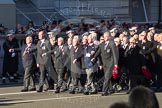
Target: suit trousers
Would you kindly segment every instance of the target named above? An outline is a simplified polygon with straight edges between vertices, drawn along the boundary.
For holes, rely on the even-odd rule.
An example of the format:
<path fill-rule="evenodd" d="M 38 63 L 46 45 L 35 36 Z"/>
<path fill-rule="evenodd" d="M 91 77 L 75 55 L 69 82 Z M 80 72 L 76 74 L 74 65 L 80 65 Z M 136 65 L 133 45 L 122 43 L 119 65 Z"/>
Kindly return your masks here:
<path fill-rule="evenodd" d="M 40 68 L 39 66 L 40 70 L 40 75 L 39 84 L 39 88 L 43 88 L 44 83 L 48 89 L 49 87 L 49 83 L 47 77 L 47 71 L 51 68 L 43 64 L 40 64 Z"/>
<path fill-rule="evenodd" d="M 32 66 L 29 66 L 25 67 L 24 81 L 24 88 L 28 88 L 30 86 L 33 88 L 35 88 L 35 85 L 33 77 L 33 67 Z"/>
<path fill-rule="evenodd" d="M 103 90 L 101 91 L 106 92 L 107 92 L 111 90 L 112 90 L 112 78 L 111 80 L 112 76 L 112 71 L 113 67 L 109 65 L 110 66 L 104 66 L 104 79 Z"/>
<path fill-rule="evenodd" d="M 93 68 L 87 68 L 89 69 L 85 69 L 85 70 L 87 74 L 87 81 L 85 87 L 85 89 L 88 89 L 90 86 L 93 92 L 95 90 L 94 81 L 94 77 L 95 73 Z"/>
<path fill-rule="evenodd" d="M 58 75 L 57 72 L 54 68 L 52 64 L 52 62 L 49 62 L 47 65 L 47 69 L 49 76 L 54 82 L 55 83 L 57 83 L 58 77 L 57 79 Z"/>
<path fill-rule="evenodd" d="M 57 87 L 59 87 L 59 88 L 63 85 L 64 79 L 64 69 L 62 68 L 60 69 L 56 69 L 56 71 L 58 74 L 58 78 Z"/>
<path fill-rule="evenodd" d="M 145 79 L 143 75 L 131 75 L 129 76 L 130 78 L 130 88 L 129 89 L 131 90 L 135 87 L 139 85 L 144 85 L 145 87 Z"/>
<path fill-rule="evenodd" d="M 68 88 L 71 82 L 71 73 L 70 69 L 67 68 L 66 71 L 66 80 L 67 86 Z"/>

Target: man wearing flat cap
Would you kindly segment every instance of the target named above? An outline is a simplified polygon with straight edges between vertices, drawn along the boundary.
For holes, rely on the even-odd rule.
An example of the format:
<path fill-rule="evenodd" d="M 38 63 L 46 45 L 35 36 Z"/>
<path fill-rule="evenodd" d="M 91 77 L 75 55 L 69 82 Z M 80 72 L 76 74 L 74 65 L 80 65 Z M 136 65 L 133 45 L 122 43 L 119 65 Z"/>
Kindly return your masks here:
<path fill-rule="evenodd" d="M 17 39 L 14 37 L 14 33 L 13 30 L 10 30 L 6 36 L 7 36 L 5 42 L 3 43 L 4 57 L 3 61 L 3 65 L 2 80 L 4 84 L 6 80 L 6 77 L 10 78 L 9 79 L 9 81 L 15 81 L 16 77 L 17 79 L 18 64 L 18 55 L 17 53 L 9 52 L 9 49 L 16 48 L 18 48 L 19 47 Z"/>

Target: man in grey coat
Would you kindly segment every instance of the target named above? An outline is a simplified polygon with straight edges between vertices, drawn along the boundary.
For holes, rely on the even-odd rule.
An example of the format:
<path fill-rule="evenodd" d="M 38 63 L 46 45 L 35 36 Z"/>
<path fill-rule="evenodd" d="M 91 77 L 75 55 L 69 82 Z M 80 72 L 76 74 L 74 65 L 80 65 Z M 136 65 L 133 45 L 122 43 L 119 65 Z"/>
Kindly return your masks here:
<path fill-rule="evenodd" d="M 112 40 L 109 32 L 105 32 L 104 35 L 104 40 L 106 41 L 100 44 L 98 49 L 94 56 L 95 57 L 91 60 L 94 61 L 100 54 L 102 59 L 104 72 L 104 77 L 103 92 L 102 96 L 106 96 L 111 94 L 112 84 L 112 80 L 111 82 L 112 76 L 112 72 L 115 65 L 117 68 L 118 63 L 119 53 L 116 46 L 115 45 L 113 40 Z"/>

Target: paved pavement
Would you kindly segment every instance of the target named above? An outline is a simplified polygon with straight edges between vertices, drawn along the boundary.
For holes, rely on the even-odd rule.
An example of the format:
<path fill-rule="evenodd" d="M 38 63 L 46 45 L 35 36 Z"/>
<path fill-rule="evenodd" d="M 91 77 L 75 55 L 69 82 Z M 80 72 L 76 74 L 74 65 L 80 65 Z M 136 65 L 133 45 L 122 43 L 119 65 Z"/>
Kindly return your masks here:
<path fill-rule="evenodd" d="M 67 93 L 54 94 L 53 91 L 43 92 L 44 93 L 29 92 L 23 93 L 19 91 L 22 89 L 22 86 L 16 85 L 4 86 L 0 85 L 0 108 L 108 108 L 112 103 L 122 101 L 127 102 L 128 98 L 128 95 L 124 93 L 114 94 L 110 96 L 104 97 L 101 96 L 101 94 L 93 95 L 88 95 L 88 96 L 81 94 L 76 94 L 74 95 Z M 159 102 L 161 107 L 162 107 L 162 93 L 156 93 Z"/>

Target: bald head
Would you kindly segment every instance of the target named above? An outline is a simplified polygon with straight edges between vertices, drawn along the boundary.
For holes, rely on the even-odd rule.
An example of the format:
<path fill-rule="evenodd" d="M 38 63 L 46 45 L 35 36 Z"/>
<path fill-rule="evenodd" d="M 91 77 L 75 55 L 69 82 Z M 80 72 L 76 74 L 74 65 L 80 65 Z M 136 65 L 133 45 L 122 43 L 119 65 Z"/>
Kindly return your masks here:
<path fill-rule="evenodd" d="M 32 43 L 32 37 L 31 36 L 27 36 L 26 39 L 26 44 L 28 44 Z"/>

